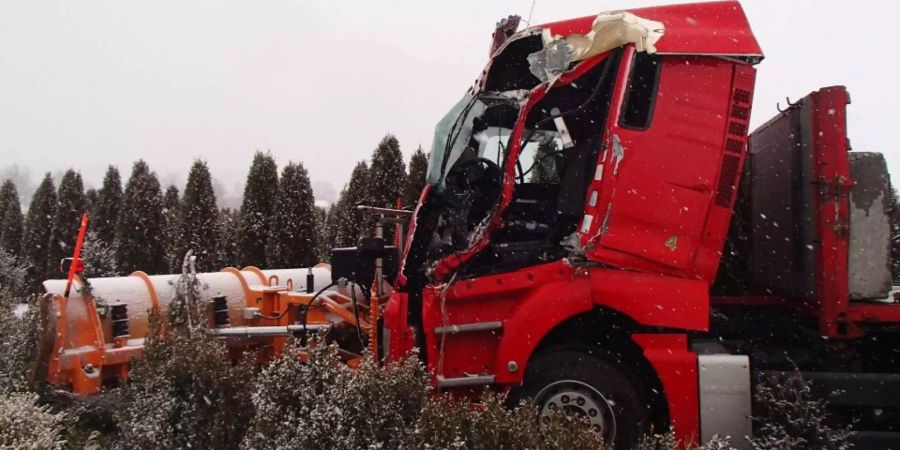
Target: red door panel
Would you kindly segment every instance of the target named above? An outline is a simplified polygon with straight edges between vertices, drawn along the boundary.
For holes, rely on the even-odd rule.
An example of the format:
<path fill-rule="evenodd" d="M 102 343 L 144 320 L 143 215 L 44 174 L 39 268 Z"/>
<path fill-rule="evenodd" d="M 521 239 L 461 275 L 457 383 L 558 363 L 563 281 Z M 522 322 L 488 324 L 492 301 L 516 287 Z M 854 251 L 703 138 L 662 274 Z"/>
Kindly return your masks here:
<path fill-rule="evenodd" d="M 694 261 L 701 244 L 720 166 L 731 92 L 734 63 L 719 58 L 688 56 L 661 56 L 658 89 L 652 109 L 652 118 L 646 130 L 632 129 L 618 123 L 628 84 L 621 81 L 616 91 L 609 120 L 602 172 L 591 189 L 599 192 L 595 205 L 588 204 L 586 219 L 591 226 L 581 228 L 592 259 L 610 262 L 627 268 L 659 270 L 684 275 L 694 273 Z M 631 70 L 634 54 L 625 59 L 623 71 Z M 629 74 L 622 74 L 621 80 L 628 80 Z"/>

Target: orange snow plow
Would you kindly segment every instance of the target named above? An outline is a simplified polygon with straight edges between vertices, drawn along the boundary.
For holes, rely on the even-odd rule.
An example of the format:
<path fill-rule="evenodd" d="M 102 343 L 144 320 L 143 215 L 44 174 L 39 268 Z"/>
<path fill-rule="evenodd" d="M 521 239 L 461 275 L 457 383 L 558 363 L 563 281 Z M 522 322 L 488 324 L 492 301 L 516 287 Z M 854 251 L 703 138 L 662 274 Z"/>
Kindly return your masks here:
<path fill-rule="evenodd" d="M 361 294 L 368 291 L 343 282 L 332 281 L 330 266 L 324 263 L 311 268 L 263 270 L 251 266 L 240 269 L 228 267 L 218 272 L 194 273 L 192 257 L 186 257 L 183 274 L 151 275 L 138 271 L 128 276 L 86 279 L 83 275 L 84 264 L 79 254 L 87 223 L 84 216 L 74 257 L 63 261 L 69 273 L 68 280 L 48 280 L 43 283 L 45 291 L 41 314 L 43 329 L 37 378 L 58 387 L 69 388 L 75 393 L 88 395 L 100 392 L 104 384 L 126 381 L 130 363 L 141 356 L 146 338 L 151 331 L 150 319 L 153 313 L 166 318 L 170 305 L 177 297 L 186 279 L 196 281 L 205 310 L 206 330 L 224 340 L 229 350 L 236 354 L 246 350 L 255 350 L 263 362 L 280 355 L 284 344 L 294 335 L 305 341 L 305 336 L 325 333 L 329 339 L 340 342 L 344 359 L 351 365 L 356 365 L 364 348 L 377 349 L 377 337 L 371 324 L 377 322 L 380 312 L 378 294 L 367 298 Z"/>

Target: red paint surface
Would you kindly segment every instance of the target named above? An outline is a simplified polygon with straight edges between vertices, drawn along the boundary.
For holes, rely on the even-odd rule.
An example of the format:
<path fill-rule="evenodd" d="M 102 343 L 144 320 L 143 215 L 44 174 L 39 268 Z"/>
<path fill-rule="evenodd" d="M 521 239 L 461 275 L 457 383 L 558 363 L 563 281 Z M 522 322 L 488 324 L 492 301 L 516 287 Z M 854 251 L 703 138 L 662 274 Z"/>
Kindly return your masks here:
<path fill-rule="evenodd" d="M 665 25 L 665 35 L 655 44 L 659 53 L 681 54 L 732 55 L 762 57 L 762 51 L 753 34 L 740 3 L 736 1 L 726 1 L 628 9 L 628 11 L 640 17 L 661 22 Z M 595 16 L 589 16 L 580 18 L 539 25 L 543 28 L 549 28 L 554 35 L 583 34 L 589 32 Z"/>
<path fill-rule="evenodd" d="M 605 150 L 597 163 L 602 179 L 595 179 L 589 189 L 588 199 L 594 191 L 599 194 L 596 204 L 585 203 L 585 214 L 591 225 L 579 227 L 589 259 L 627 269 L 702 280 L 710 284 L 714 281 L 727 231 L 740 170 L 722 175 L 724 158 L 732 158 L 740 168 L 745 155 L 750 102 L 752 96 L 754 68 L 712 57 L 680 56 L 663 57 L 658 92 L 650 125 L 646 130 L 630 129 L 619 125 L 619 113 L 626 94 L 627 71 L 634 55 L 631 50 L 623 60 L 606 127 Z M 732 188 L 725 206 L 715 202 L 722 183 Z M 740 90 L 750 94 L 737 101 L 734 94 Z M 615 139 L 621 143 L 621 151 L 616 152 Z M 734 117 L 737 110 L 743 118 Z"/>
<path fill-rule="evenodd" d="M 703 331 L 708 326 L 709 300 L 706 284 L 700 281 L 650 275 L 612 269 L 575 267 L 561 261 L 459 282 L 449 288 L 442 299 L 443 288 L 427 287 L 424 293 L 423 316 L 429 369 L 450 378 L 476 374 L 494 374 L 498 384 L 516 384 L 521 382 L 524 370 L 541 340 L 552 330 L 567 320 L 598 307 L 619 312 L 644 325 Z M 502 321 L 502 330 L 480 332 L 445 336 L 443 353 L 441 349 L 441 336 L 434 333 L 436 326 Z M 512 360 L 520 369 L 511 373 L 507 367 Z"/>
<path fill-rule="evenodd" d="M 820 238 L 820 256 L 817 261 L 816 274 L 816 288 L 820 312 L 820 330 L 825 336 L 838 337 L 838 323 L 847 310 L 849 301 L 848 260 L 849 248 L 849 233 L 839 233 L 839 227 L 849 226 L 849 189 L 852 184 L 847 153 L 849 149 L 846 131 L 846 106 L 849 102 L 849 97 L 844 87 L 836 86 L 821 89 L 811 94 L 808 98 L 812 103 L 812 137 L 813 177 L 820 185 L 820 189 L 829 189 L 836 194 L 832 199 L 814 195 L 816 235 Z"/>
<path fill-rule="evenodd" d="M 618 312 L 640 325 L 678 330 L 704 331 L 709 323 L 709 286 L 715 278 L 740 174 L 723 170 L 725 158 L 734 158 L 740 168 L 744 159 L 755 72 L 751 66 L 732 60 L 698 54 L 762 56 L 738 2 L 719 2 L 632 10 L 636 15 L 666 23 L 666 34 L 657 44 L 663 63 L 653 121 L 646 131 L 619 127 L 618 120 L 634 52 L 631 46 L 626 47 L 616 78 L 601 155 L 602 178 L 594 181 L 586 194 L 586 214 L 593 215 L 593 222 L 581 235 L 588 259 L 600 264 L 576 267 L 561 261 L 445 284 L 457 269 L 489 244 L 493 231 L 503 226 L 502 216 L 513 198 L 516 166 L 525 119 L 547 92 L 544 84 L 532 89 L 520 112 L 513 131 L 503 173 L 501 197 L 469 248 L 439 260 L 434 267 L 435 283 L 423 289 L 422 320 L 427 366 L 431 373 L 449 378 L 491 373 L 501 389 L 520 384 L 529 360 L 546 335 L 569 319 L 599 307 Z M 699 432 L 696 354 L 690 351 L 686 334 L 642 334 L 633 336 L 662 383 L 675 432 L 687 443 L 696 442 Z M 412 348 L 414 338 L 407 322 L 407 295 L 396 293 L 385 308 L 385 325 L 390 331 L 391 357 L 400 357 Z M 436 327 L 502 321 L 503 329 L 440 336 L 434 333 Z M 557 35 L 588 31 L 594 16 L 546 25 Z M 608 56 L 604 53 L 584 62 L 558 79 L 557 85 L 571 83 Z M 617 165 L 612 144 L 614 136 L 621 141 L 625 153 Z M 411 223 L 404 260 L 417 224 Z M 599 194 L 593 206 L 587 202 L 592 190 Z M 427 188 L 420 199 L 420 206 L 428 194 Z M 406 283 L 401 274 L 398 285 Z"/>
<path fill-rule="evenodd" d="M 697 444 L 700 433 L 699 426 L 699 393 L 696 354 L 689 350 L 687 336 L 682 334 L 635 334 L 632 339 L 642 347 L 644 354 L 655 370 L 663 387 L 674 432 L 684 446 L 688 447 Z"/>

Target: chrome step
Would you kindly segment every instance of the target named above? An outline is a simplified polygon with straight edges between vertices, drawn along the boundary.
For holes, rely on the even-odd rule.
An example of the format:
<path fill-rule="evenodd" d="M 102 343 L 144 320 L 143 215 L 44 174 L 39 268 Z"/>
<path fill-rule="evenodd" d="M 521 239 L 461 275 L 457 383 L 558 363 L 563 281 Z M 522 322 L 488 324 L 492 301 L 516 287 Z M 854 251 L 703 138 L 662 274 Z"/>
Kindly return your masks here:
<path fill-rule="evenodd" d="M 438 389 L 445 389 L 461 387 L 480 386 L 492 384 L 495 379 L 495 375 L 484 375 L 470 376 L 455 378 L 446 378 L 441 375 L 437 375 L 437 385 Z"/>
<path fill-rule="evenodd" d="M 503 325 L 501 321 L 492 321 L 490 322 L 483 322 L 462 324 L 436 327 L 434 331 L 436 335 L 464 333 L 469 332 L 491 331 L 494 330 L 502 329 Z"/>

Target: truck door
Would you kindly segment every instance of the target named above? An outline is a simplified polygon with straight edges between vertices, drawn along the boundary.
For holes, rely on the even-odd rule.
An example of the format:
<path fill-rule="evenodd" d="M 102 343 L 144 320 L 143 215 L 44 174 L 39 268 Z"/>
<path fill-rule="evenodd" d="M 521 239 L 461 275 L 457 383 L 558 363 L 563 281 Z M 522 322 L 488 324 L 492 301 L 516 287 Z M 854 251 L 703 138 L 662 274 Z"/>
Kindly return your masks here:
<path fill-rule="evenodd" d="M 695 271 L 693 265 L 701 242 L 721 163 L 733 72 L 733 63 L 720 58 L 672 55 L 648 55 L 629 48 L 624 58 L 607 121 L 603 152 L 598 162 L 579 231 L 589 258 L 626 268 L 660 271 L 677 275 L 689 275 Z"/>

